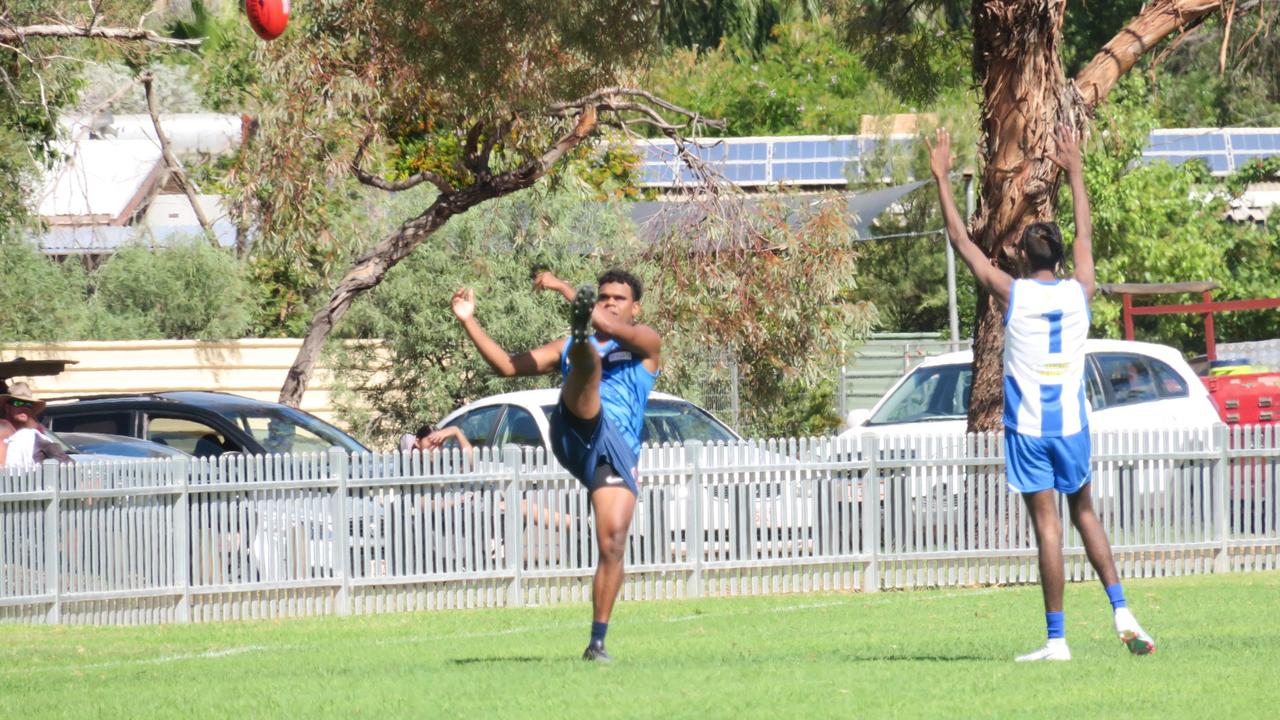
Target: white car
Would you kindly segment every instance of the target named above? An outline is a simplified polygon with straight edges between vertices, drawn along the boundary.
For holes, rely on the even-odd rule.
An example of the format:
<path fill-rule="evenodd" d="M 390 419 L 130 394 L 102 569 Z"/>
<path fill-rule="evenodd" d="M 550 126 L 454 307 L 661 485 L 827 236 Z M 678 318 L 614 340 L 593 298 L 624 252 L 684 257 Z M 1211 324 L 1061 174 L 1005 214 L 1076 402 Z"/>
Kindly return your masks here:
<path fill-rule="evenodd" d="M 814 502 L 812 488 L 799 480 L 805 472 L 797 460 L 746 441 L 733 430 L 699 406 L 673 395 L 652 391 L 647 403 L 641 440 L 646 447 L 658 448 L 695 441 L 722 447 L 708 451 L 704 459 L 704 483 L 701 526 L 711 555 L 727 557 L 759 552 L 754 544 L 778 537 L 797 538 L 810 535 Z M 496 447 L 512 445 L 545 449 L 550 454 L 549 414 L 559 402 L 559 389 L 516 391 L 487 397 L 459 408 L 442 419 L 440 426 L 457 426 L 473 445 Z M 690 510 L 689 486 L 674 483 L 661 468 L 646 466 L 642 460 L 636 537 L 662 537 L 672 544 L 665 550 L 642 538 L 633 549 L 646 548 L 638 559 L 653 553 L 654 560 L 685 552 L 681 545 L 694 519 Z M 754 473 L 716 472 L 723 467 L 738 467 L 744 463 L 756 469 Z M 666 507 L 666 512 L 649 511 L 646 507 Z"/>
<path fill-rule="evenodd" d="M 1095 432 L 1144 428 L 1209 429 L 1220 420 L 1206 388 L 1176 349 L 1158 344 L 1120 340 L 1092 339 L 1086 341 L 1086 394 L 1090 429 Z M 960 351 L 928 358 L 898 381 L 870 410 L 852 410 L 842 437 L 918 435 L 961 435 L 965 430 L 972 379 L 972 352 Z"/>
<path fill-rule="evenodd" d="M 550 449 L 549 415 L 559 401 L 559 389 L 542 389 L 511 392 L 490 396 L 470 403 L 449 414 L 438 424 L 442 427 L 457 426 L 473 445 L 499 447 L 510 444 Z M 643 443 L 655 446 L 697 440 L 706 443 L 722 442 L 733 443 L 743 440 L 738 434 L 705 410 L 690 402 L 676 396 L 653 391 L 649 397 L 641 439 Z"/>
<path fill-rule="evenodd" d="M 861 448 L 860 439 L 872 435 L 879 443 L 878 455 L 890 462 L 907 459 L 894 484 L 886 484 L 881 491 L 901 493 L 913 499 L 955 503 L 964 486 L 963 472 L 956 476 L 953 462 L 967 457 L 966 426 L 972 379 L 972 351 L 961 351 L 928 358 L 894 384 L 871 410 L 852 410 L 841 438 Z M 1176 349 L 1158 344 L 1106 339 L 1086 340 L 1086 410 L 1091 431 L 1095 436 L 1119 431 L 1177 429 L 1194 445 L 1211 444 L 1211 429 L 1221 420 L 1205 386 Z M 1105 498 L 1119 494 L 1118 488 L 1125 488 L 1123 495 L 1163 492 L 1179 465 L 1174 459 L 1137 465 L 1121 459 L 1109 462 L 1096 492 Z M 1106 440 L 1093 446 L 1094 455 L 1115 455 L 1117 451 Z M 930 463 L 914 464 L 918 459 L 929 459 Z"/>

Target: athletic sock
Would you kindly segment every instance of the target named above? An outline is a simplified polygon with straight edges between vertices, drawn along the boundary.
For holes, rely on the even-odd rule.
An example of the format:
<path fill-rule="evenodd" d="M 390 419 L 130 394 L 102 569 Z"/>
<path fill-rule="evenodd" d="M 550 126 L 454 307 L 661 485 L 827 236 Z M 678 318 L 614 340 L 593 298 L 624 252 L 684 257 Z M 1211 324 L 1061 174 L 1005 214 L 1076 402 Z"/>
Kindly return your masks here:
<path fill-rule="evenodd" d="M 1060 611 L 1056 612 L 1046 612 L 1045 614 L 1047 629 L 1047 636 L 1049 640 L 1058 639 L 1065 639 L 1064 616 L 1063 612 Z"/>
<path fill-rule="evenodd" d="M 1121 583 L 1118 582 L 1112 585 L 1105 586 L 1105 591 L 1112 607 L 1114 611 L 1127 606 Z"/>
<path fill-rule="evenodd" d="M 593 620 L 591 632 L 591 643 L 598 643 L 603 644 L 607 632 L 608 626 L 608 622 L 594 622 Z"/>

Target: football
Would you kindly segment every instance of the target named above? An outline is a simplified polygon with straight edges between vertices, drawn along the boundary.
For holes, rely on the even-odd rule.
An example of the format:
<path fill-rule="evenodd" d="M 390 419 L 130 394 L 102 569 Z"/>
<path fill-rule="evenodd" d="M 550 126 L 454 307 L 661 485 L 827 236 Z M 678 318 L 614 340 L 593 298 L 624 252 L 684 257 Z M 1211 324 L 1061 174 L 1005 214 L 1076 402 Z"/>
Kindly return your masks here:
<path fill-rule="evenodd" d="M 271 40 L 281 35 L 286 30 L 290 8 L 290 0 L 245 0 L 245 10 L 250 24 L 256 34 L 264 40 Z"/>

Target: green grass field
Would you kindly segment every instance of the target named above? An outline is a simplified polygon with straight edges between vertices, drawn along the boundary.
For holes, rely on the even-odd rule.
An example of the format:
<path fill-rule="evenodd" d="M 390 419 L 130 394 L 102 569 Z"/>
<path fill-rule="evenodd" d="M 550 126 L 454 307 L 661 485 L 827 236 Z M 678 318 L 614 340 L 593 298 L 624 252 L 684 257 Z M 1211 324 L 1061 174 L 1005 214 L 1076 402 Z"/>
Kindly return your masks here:
<path fill-rule="evenodd" d="M 1072 663 L 1014 664 L 1012 656 L 1039 647 L 1044 636 L 1038 587 L 843 595 L 805 595 L 618 604 L 607 642 L 616 662 L 606 667 L 578 660 L 589 630 L 587 606 L 429 613 L 140 628 L 0 626 L 0 718 L 63 717 L 369 718 L 850 717 L 1276 717 L 1280 688 L 1280 572 L 1128 581 L 1130 604 L 1159 644 L 1155 656 L 1131 657 L 1111 633 L 1109 606 L 1099 585 L 1067 586 L 1067 630 L 1074 657 Z"/>

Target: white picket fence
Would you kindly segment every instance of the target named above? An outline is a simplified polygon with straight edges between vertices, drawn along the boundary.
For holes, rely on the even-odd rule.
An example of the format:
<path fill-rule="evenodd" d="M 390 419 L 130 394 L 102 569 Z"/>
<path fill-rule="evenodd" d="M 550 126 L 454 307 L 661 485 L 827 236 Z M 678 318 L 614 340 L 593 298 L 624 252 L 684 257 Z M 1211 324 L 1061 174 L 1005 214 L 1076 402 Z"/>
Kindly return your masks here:
<path fill-rule="evenodd" d="M 45 466 L 0 476 L 0 621 L 127 624 L 540 604 L 589 600 L 595 557 L 588 499 L 577 483 L 541 451 L 479 450 L 473 455 L 346 455 L 336 449 L 317 455 Z M 1006 489 L 1000 435 L 762 441 L 730 446 L 682 446 L 646 449 L 641 460 L 641 490 L 629 542 L 624 600 L 1035 582 L 1034 540 L 1020 498 Z M 1093 495 L 1124 577 L 1273 569 L 1280 565 L 1276 502 L 1280 449 L 1274 428 L 1218 428 L 1212 433 L 1137 432 L 1095 436 Z M 1067 574 L 1075 581 L 1093 577 L 1075 531 L 1066 531 Z"/>

